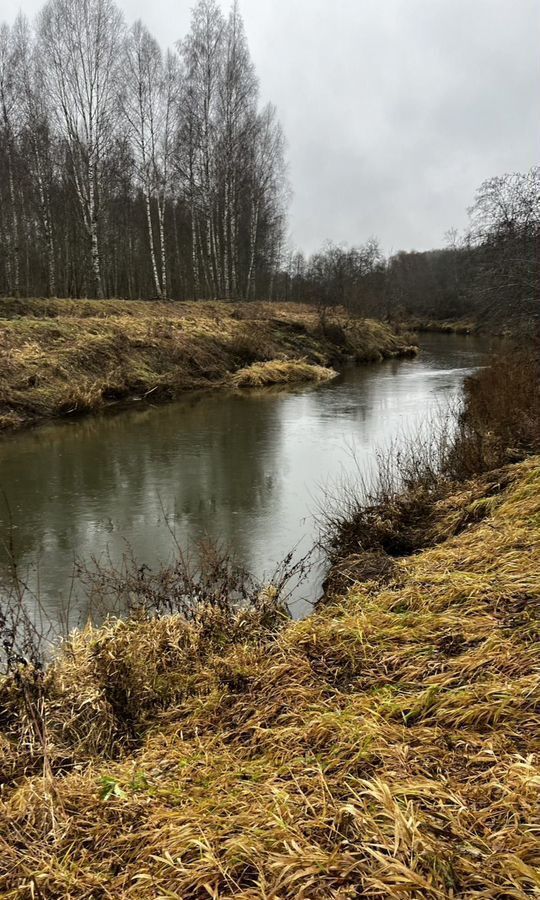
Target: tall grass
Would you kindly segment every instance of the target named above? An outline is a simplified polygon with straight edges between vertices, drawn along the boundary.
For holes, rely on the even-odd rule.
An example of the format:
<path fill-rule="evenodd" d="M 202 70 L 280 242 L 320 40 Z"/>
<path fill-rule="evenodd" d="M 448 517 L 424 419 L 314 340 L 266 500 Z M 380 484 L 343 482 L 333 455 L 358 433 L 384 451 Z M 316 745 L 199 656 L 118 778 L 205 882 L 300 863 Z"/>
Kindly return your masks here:
<path fill-rule="evenodd" d="M 404 558 L 387 584 L 359 583 L 311 617 L 267 635 L 239 629 L 233 641 L 222 635 L 218 618 L 187 622 L 179 615 L 115 621 L 73 636 L 46 675 L 42 694 L 50 763 L 47 781 L 28 753 L 30 726 L 12 684 L 1 691 L 0 894 L 11 900 L 108 897 L 131 898 L 334 900 L 357 897 L 432 900 L 528 898 L 538 893 L 538 864 L 539 606 L 538 518 L 540 514 L 540 460 L 514 465 L 507 487 L 490 504 L 490 514 L 442 546 Z M 471 506 L 469 489 L 454 498 L 446 519 Z"/>
<path fill-rule="evenodd" d="M 281 360 L 277 359 L 261 363 L 255 363 L 239 370 L 231 376 L 230 383 L 237 388 L 262 387 L 267 386 L 303 382 L 321 382 L 333 379 L 337 374 L 333 369 L 326 367 L 311 364 L 306 360 Z"/>

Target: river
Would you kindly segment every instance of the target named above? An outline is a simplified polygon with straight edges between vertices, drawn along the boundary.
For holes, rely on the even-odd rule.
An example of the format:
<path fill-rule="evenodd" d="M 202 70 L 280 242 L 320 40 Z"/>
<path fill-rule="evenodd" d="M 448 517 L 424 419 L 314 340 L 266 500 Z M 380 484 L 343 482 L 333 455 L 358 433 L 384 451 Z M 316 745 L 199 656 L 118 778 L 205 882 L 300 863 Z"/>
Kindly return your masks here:
<path fill-rule="evenodd" d="M 487 360 L 488 343 L 472 336 L 424 335 L 419 357 L 345 369 L 338 379 L 319 387 L 301 386 L 294 389 L 240 394 L 219 392 L 190 394 L 173 403 L 152 407 L 134 405 L 115 414 L 49 424 L 3 438 L 0 444 L 0 522 L 0 569 L 6 569 L 11 539 L 21 576 L 39 595 L 44 612 L 54 620 L 71 589 L 74 560 L 109 557 L 117 563 L 129 547 L 137 561 L 153 566 L 174 556 L 176 542 L 187 548 L 206 538 L 229 548 L 239 562 L 259 577 L 268 576 L 294 546 L 299 557 L 310 548 L 318 535 L 317 514 L 328 488 L 373 466 L 376 450 L 444 416 L 450 405 L 459 399 L 464 377 Z M 304 615 L 320 589 L 321 572 L 314 572 L 294 594 L 293 615 Z M 71 602 L 84 617 L 86 600 L 77 595 Z"/>

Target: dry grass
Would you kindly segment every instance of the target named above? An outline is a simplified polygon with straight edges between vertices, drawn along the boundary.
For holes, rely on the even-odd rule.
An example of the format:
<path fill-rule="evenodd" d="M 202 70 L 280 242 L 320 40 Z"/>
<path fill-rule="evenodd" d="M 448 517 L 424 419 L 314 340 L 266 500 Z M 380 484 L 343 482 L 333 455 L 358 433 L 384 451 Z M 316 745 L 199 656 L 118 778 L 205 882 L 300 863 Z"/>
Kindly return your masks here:
<path fill-rule="evenodd" d="M 437 333 L 466 335 L 473 334 L 478 331 L 478 326 L 476 322 L 470 319 L 441 320 L 416 318 L 418 317 L 407 317 L 401 328 L 418 333 Z"/>
<path fill-rule="evenodd" d="M 492 358 L 491 365 L 476 372 L 466 380 L 464 392 L 464 408 L 461 416 L 457 436 L 447 464 L 461 477 L 469 476 L 540 451 L 540 346 L 537 338 L 531 341 L 530 337 L 526 343 L 507 347 Z"/>
<path fill-rule="evenodd" d="M 255 363 L 236 372 L 230 379 L 233 386 L 240 388 L 253 387 L 258 387 L 299 382 L 321 382 L 333 379 L 337 374 L 333 369 L 326 367 L 311 364 L 304 360 L 293 361 L 277 359 L 262 363 Z"/>
<path fill-rule="evenodd" d="M 387 326 L 371 320 L 350 319 L 340 310 L 323 330 L 315 309 L 294 304 L 154 303 L 119 301 L 7 300 L 0 306 L 0 428 L 12 428 L 45 418 L 91 412 L 124 398 L 168 399 L 187 389 L 204 388 L 227 384 L 229 374 L 254 363 L 275 360 L 303 361 L 323 367 L 348 356 L 361 362 L 414 352 L 413 348 Z"/>
<path fill-rule="evenodd" d="M 443 543 L 395 562 L 385 581 L 357 582 L 308 619 L 286 625 L 277 635 L 246 619 L 232 632 L 216 611 L 189 624 L 177 616 L 148 621 L 112 622 L 74 637 L 45 676 L 44 690 L 50 772 L 32 774 L 32 726 L 16 706 L 20 683 L 4 684 L 1 707 L 3 791 L 0 795 L 0 895 L 11 900 L 34 898 L 234 898 L 274 900 L 345 898 L 530 898 L 540 894 L 540 623 L 540 457 L 506 468 L 503 490 L 491 495 L 471 484 L 444 501 L 436 521 Z M 132 722 L 121 717 L 127 697 Z"/>

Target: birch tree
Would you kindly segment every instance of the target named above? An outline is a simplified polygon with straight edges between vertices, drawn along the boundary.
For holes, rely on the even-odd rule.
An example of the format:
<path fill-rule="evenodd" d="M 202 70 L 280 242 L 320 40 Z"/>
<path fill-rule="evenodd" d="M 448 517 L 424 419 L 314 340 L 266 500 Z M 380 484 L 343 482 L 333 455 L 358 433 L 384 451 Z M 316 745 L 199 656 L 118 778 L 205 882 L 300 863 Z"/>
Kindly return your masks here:
<path fill-rule="evenodd" d="M 106 156 L 112 141 L 117 103 L 119 64 L 123 25 L 122 16 L 112 0 L 48 0 L 40 15 L 39 24 L 40 49 L 46 63 L 44 85 L 56 117 L 57 125 L 68 149 L 73 180 L 89 245 L 94 291 L 98 299 L 104 296 L 99 232 L 100 222 L 101 177 Z"/>
<path fill-rule="evenodd" d="M 164 62 L 162 78 L 160 84 L 158 115 L 158 138 L 154 166 L 157 185 L 159 235 L 160 245 L 162 296 L 165 300 L 168 296 L 168 274 L 165 226 L 165 215 L 167 203 L 171 196 L 175 141 L 178 124 L 179 84 L 179 67 L 177 58 L 171 51 L 167 51 Z"/>
<path fill-rule="evenodd" d="M 7 246 L 7 257 L 8 279 L 11 285 L 12 293 L 17 297 L 20 293 L 20 268 L 19 221 L 15 174 L 16 144 L 17 134 L 20 128 L 20 102 L 17 91 L 17 80 L 21 59 L 13 29 L 4 22 L 0 27 L 0 132 L 5 156 L 9 197 L 9 215 L 4 223 L 5 239 Z"/>
<path fill-rule="evenodd" d="M 237 3 L 225 18 L 216 0 L 197 0 L 188 35 L 177 44 L 178 53 L 165 52 L 140 21 L 126 33 L 114 0 L 47 0 L 34 26 L 19 15 L 14 24 L 0 27 L 0 294 L 125 296 L 131 298 L 198 298 L 271 296 L 283 261 L 286 201 L 282 136 L 272 108 L 260 111 L 257 79 Z"/>
<path fill-rule="evenodd" d="M 184 69 L 182 102 L 190 121 L 189 135 L 193 142 L 188 154 L 190 158 L 190 192 L 192 199 L 192 222 L 193 238 L 201 258 L 208 295 L 216 298 L 221 281 L 221 273 L 217 250 L 217 240 L 214 213 L 214 203 L 216 195 L 215 145 L 220 82 L 223 70 L 224 24 L 223 16 L 215 0 L 200 0 L 193 11 L 191 29 L 187 37 L 179 46 Z"/>
<path fill-rule="evenodd" d="M 177 58 L 169 51 L 164 58 L 158 43 L 139 20 L 130 31 L 125 43 L 125 87 L 122 96 L 122 106 L 129 130 L 136 168 L 144 197 L 151 263 L 156 295 L 163 300 L 167 297 L 167 262 L 165 228 L 165 209 L 170 195 L 172 163 L 177 116 L 179 77 Z M 159 250 L 159 262 L 154 232 L 153 213 L 154 207 L 156 212 Z"/>
<path fill-rule="evenodd" d="M 25 17 L 20 14 L 15 21 L 13 32 L 20 62 L 17 70 L 22 122 L 28 145 L 31 152 L 26 161 L 37 201 L 37 215 L 47 262 L 47 294 L 54 297 L 57 291 L 55 248 L 51 199 L 53 176 L 53 148 L 51 134 L 49 112 L 42 89 L 43 79 L 43 68 L 38 57 L 29 24 Z"/>
<path fill-rule="evenodd" d="M 252 299 L 256 290 L 256 264 L 258 252 L 267 253 L 267 261 L 271 269 L 273 258 L 278 256 L 281 242 L 285 200 L 284 143 L 283 132 L 277 119 L 275 108 L 269 103 L 258 117 L 255 137 L 252 148 L 249 226 L 249 259 L 247 273 L 245 295 L 246 299 Z M 260 244 L 264 238 L 265 244 Z"/>
<path fill-rule="evenodd" d="M 235 0 L 227 21 L 225 32 L 223 70 L 220 88 L 219 107 L 219 151 L 221 158 L 218 170 L 221 180 L 220 230 L 222 237 L 223 257 L 222 264 L 223 280 L 222 289 L 227 298 L 238 293 L 238 262 L 239 206 L 241 193 L 246 177 L 246 150 L 256 137 L 256 109 L 258 94 L 258 84 L 248 48 L 243 23 Z"/>
<path fill-rule="evenodd" d="M 140 181 L 144 197 L 151 265 L 156 295 L 162 299 L 163 291 L 157 260 L 152 213 L 152 203 L 156 193 L 155 165 L 157 153 L 157 130 L 159 85 L 162 78 L 162 55 L 158 44 L 139 20 L 134 25 L 128 35 L 125 46 L 126 79 L 124 92 L 122 96 L 124 114 L 128 125 L 137 174 Z"/>

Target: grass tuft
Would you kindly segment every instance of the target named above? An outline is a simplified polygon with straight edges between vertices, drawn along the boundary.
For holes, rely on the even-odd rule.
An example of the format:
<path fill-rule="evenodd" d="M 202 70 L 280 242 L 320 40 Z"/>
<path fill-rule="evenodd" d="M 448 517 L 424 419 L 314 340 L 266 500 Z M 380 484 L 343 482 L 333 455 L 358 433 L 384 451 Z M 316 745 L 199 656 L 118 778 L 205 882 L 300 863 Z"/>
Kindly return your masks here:
<path fill-rule="evenodd" d="M 331 368 L 311 364 L 304 360 L 293 361 L 277 359 L 262 363 L 255 363 L 236 372 L 230 379 L 233 386 L 240 388 L 253 387 L 260 387 L 272 385 L 311 381 L 316 382 L 328 381 L 336 377 L 337 373 Z"/>

